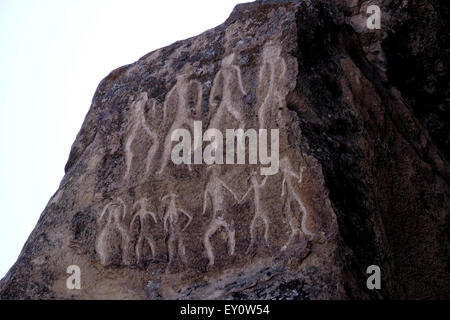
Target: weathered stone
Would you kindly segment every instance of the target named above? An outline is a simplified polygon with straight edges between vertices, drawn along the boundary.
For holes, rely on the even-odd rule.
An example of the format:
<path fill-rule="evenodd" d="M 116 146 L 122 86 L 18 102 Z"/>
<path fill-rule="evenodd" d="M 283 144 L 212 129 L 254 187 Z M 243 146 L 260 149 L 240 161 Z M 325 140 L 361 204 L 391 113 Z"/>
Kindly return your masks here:
<path fill-rule="evenodd" d="M 449 247 L 449 214 L 448 117 L 448 44 L 448 4 L 431 0 L 403 1 L 401 6 L 391 1 L 381 1 L 384 28 L 372 31 L 364 27 L 367 6 L 373 1 L 262 1 L 238 5 L 224 25 L 150 53 L 134 63 L 114 70 L 100 83 L 81 130 L 73 144 L 61 186 L 49 202 L 14 266 L 0 283 L 0 299 L 117 299 L 331 299 L 450 298 Z M 194 134 L 194 121 L 201 121 L 205 129 L 279 129 L 279 172 L 273 175 L 260 175 L 261 164 L 211 165 L 203 164 L 175 165 L 171 160 L 171 132 L 182 127 Z M 382 290 L 368 290 L 366 268 L 375 264 L 382 268 Z M 66 268 L 77 264 L 81 270 L 82 290 L 68 290 Z M 419 16 L 431 20 L 433 24 L 418 22 Z M 419 29 L 407 27 L 411 21 L 419 23 Z"/>

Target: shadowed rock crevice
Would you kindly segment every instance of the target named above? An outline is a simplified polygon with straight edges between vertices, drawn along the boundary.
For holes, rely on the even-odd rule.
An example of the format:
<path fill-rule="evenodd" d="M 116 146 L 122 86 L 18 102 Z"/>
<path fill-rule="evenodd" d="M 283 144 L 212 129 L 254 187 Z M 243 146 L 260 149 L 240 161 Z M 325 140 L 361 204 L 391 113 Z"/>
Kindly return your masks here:
<path fill-rule="evenodd" d="M 442 197 L 421 187 L 420 182 L 411 187 L 411 181 L 404 178 L 403 154 L 399 155 L 395 150 L 407 148 L 419 162 L 424 162 L 437 178 L 446 184 L 444 195 L 448 192 L 448 166 L 436 148 L 429 153 L 428 146 L 431 142 L 426 131 L 414 117 L 413 111 L 398 96 L 391 84 L 367 60 L 357 35 L 350 29 L 337 23 L 336 15 L 325 9 L 327 5 L 319 5 L 313 19 L 307 21 L 302 14 L 298 20 L 299 65 L 298 92 L 291 99 L 290 108 L 298 111 L 301 123 L 302 133 L 310 146 L 314 146 L 311 151 L 323 166 L 326 184 L 337 215 L 342 238 L 354 254 L 352 274 L 366 277 L 365 269 L 369 261 L 375 261 L 387 271 L 385 281 L 393 286 L 380 293 L 386 298 L 433 296 L 431 290 L 439 297 L 448 296 L 447 284 L 449 280 L 445 265 L 447 258 L 437 261 L 435 252 L 430 254 L 431 242 L 441 257 L 448 257 L 448 249 L 439 243 L 448 243 L 448 220 L 444 219 L 441 226 L 434 225 L 434 214 L 424 208 L 436 205 L 441 212 L 446 212 L 437 203 Z M 335 85 L 337 75 L 348 74 L 349 70 L 343 70 L 338 61 L 346 57 L 351 59 L 352 66 L 360 76 L 364 76 L 373 86 L 371 92 L 352 92 L 354 96 L 364 101 L 359 107 L 365 110 L 352 109 L 346 102 L 339 85 Z M 433 235 L 411 230 L 419 225 L 431 226 Z M 411 196 L 422 203 L 413 209 L 405 198 Z M 423 176 L 423 165 L 413 165 L 416 177 Z M 377 96 L 384 102 L 374 110 L 371 106 Z M 411 241 L 413 232 L 416 245 L 405 251 L 405 244 Z M 424 145 L 417 136 L 409 134 L 413 130 L 429 141 Z M 427 284 L 431 279 L 440 284 L 431 289 Z M 316 28 L 320 31 L 305 36 L 306 31 Z M 365 122 L 360 121 L 366 111 L 370 116 Z M 364 150 L 361 139 L 372 150 Z M 433 266 L 432 273 L 425 265 Z M 315 44 L 314 55 L 310 51 Z M 325 45 L 317 47 L 317 42 Z M 396 134 L 403 142 L 399 143 Z M 398 192 L 400 186 L 402 193 Z"/>

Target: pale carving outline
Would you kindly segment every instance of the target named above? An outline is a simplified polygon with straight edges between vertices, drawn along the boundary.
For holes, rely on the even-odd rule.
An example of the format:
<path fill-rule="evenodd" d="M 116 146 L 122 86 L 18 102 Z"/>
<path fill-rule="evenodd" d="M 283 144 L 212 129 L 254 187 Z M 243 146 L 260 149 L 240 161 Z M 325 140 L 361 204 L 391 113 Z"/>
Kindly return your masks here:
<path fill-rule="evenodd" d="M 234 198 L 239 202 L 238 198 L 231 188 L 229 188 L 223 180 L 218 177 L 217 168 L 214 164 L 207 169 L 211 171 L 204 193 L 203 210 L 202 214 L 203 216 L 206 212 L 208 201 L 208 196 L 210 196 L 212 208 L 212 218 L 208 226 L 203 238 L 204 245 L 209 262 L 208 265 L 210 266 L 214 265 L 215 256 L 213 248 L 209 239 L 222 227 L 224 228 L 227 235 L 228 254 L 233 256 L 235 248 L 235 232 L 233 222 L 229 223 L 224 220 L 223 216 L 217 214 L 224 209 L 224 198 L 221 190 L 224 189 L 231 193 Z"/>
<path fill-rule="evenodd" d="M 187 264 L 187 261 L 185 253 L 185 248 L 181 234 L 189 226 L 192 221 L 192 216 L 183 209 L 177 207 L 175 202 L 176 194 L 169 194 L 164 196 L 161 200 L 163 201 L 169 198 L 170 199 L 168 207 L 165 214 L 163 218 L 164 230 L 168 235 L 168 239 L 166 240 L 168 253 L 169 265 L 173 260 L 173 259 L 177 253 L 183 263 Z M 188 220 L 186 224 L 179 230 L 178 225 L 179 211 L 186 216 Z M 174 249 L 174 245 L 178 247 Z"/>
<path fill-rule="evenodd" d="M 138 99 L 132 103 L 131 108 L 132 113 L 131 114 L 130 121 L 131 131 L 128 135 L 125 145 L 126 170 L 125 174 L 125 178 L 129 178 L 132 162 L 134 155 L 131 149 L 132 144 L 136 137 L 137 131 L 141 128 L 145 131 L 152 141 L 152 145 L 149 150 L 147 155 L 146 162 L 146 167 L 144 176 L 147 177 L 150 169 L 150 165 L 152 164 L 152 160 L 159 146 L 159 140 L 157 134 L 155 134 L 147 124 L 146 121 L 144 109 L 145 104 L 148 102 L 147 93 L 142 93 Z M 154 117 L 155 115 L 156 101 L 153 99 L 150 100 L 152 113 Z"/>
<path fill-rule="evenodd" d="M 135 247 L 137 263 L 139 264 L 142 259 L 142 255 L 145 242 L 149 245 L 150 249 L 151 249 L 152 257 L 156 257 L 156 245 L 154 240 L 148 232 L 145 227 L 145 221 L 146 217 L 151 217 L 156 224 L 157 222 L 157 218 L 156 214 L 152 212 L 145 209 L 147 206 L 147 199 L 143 198 L 135 202 L 133 206 L 133 212 L 138 206 L 140 207 L 134 214 L 132 219 L 130 223 L 130 231 L 131 231 L 136 220 L 139 218 L 140 228 L 139 236 Z"/>
<path fill-rule="evenodd" d="M 258 182 L 257 173 L 253 171 L 250 179 L 251 185 L 245 194 L 240 201 L 243 201 L 249 193 L 253 190 L 254 196 L 254 215 L 251 222 L 250 227 L 250 234 L 251 238 L 250 243 L 248 247 L 247 252 L 248 253 L 255 243 L 255 229 L 258 218 L 262 220 L 264 224 L 264 240 L 267 247 L 270 247 L 269 240 L 268 241 L 269 233 L 269 229 L 270 225 L 268 216 L 266 211 L 262 208 L 260 203 L 261 199 L 260 191 L 265 185 L 267 181 L 267 176 L 260 182 Z"/>
<path fill-rule="evenodd" d="M 240 123 L 239 128 L 244 128 L 243 116 L 239 110 L 233 105 L 233 94 L 230 88 L 233 83 L 237 83 L 240 93 L 244 96 L 247 94 L 243 86 L 241 70 L 238 66 L 234 64 L 235 53 L 231 53 L 222 59 L 221 69 L 216 73 L 213 83 L 210 94 L 209 102 L 212 107 L 217 107 L 216 113 L 212 116 L 209 127 L 215 129 L 219 129 L 221 123 L 227 112 L 236 120 Z M 215 102 L 215 97 L 222 96 L 220 103 Z"/>
<path fill-rule="evenodd" d="M 277 89 L 276 85 L 282 85 L 287 71 L 287 66 L 285 60 L 281 56 L 281 47 L 270 44 L 263 48 L 263 63 L 258 75 L 259 85 L 268 83 L 264 78 L 265 73 L 269 73 L 269 86 L 260 107 L 258 111 L 259 127 L 262 128 L 268 128 L 269 124 L 267 123 L 266 114 L 274 114 L 278 111 L 278 107 L 283 104 L 284 99 L 282 93 Z M 275 79 L 277 70 L 281 69 L 279 79 Z M 277 64 L 281 64 L 281 67 L 277 68 Z M 272 97 L 276 101 L 271 101 Z"/>
<path fill-rule="evenodd" d="M 187 126 L 194 133 L 194 122 L 190 114 L 188 107 L 188 102 L 186 98 L 188 95 L 191 84 L 197 88 L 195 108 L 195 114 L 201 114 L 201 107 L 203 91 L 201 83 L 196 80 L 189 80 L 187 74 L 181 74 L 177 76 L 177 81 L 173 88 L 169 92 L 166 96 L 163 107 L 163 121 L 166 122 L 168 118 L 168 110 L 171 108 L 175 108 L 175 117 L 165 138 L 163 155 L 162 156 L 162 162 L 160 168 L 157 172 L 157 175 L 161 175 L 166 167 L 169 160 L 172 148 L 172 139 L 171 141 L 172 134 L 175 130 L 180 129 L 184 126 Z M 177 98 L 175 106 L 169 104 L 173 97 Z M 189 170 L 191 170 L 191 166 L 189 166 Z"/>
<path fill-rule="evenodd" d="M 126 253 L 130 240 L 130 234 L 128 229 L 123 220 L 126 218 L 126 205 L 124 201 L 120 198 L 118 198 L 117 201 L 112 201 L 107 204 L 104 208 L 99 218 L 100 224 L 105 220 L 105 216 L 108 212 L 108 216 L 98 237 L 96 245 L 96 250 L 100 257 L 101 262 L 105 265 L 110 257 L 105 251 L 107 246 L 105 239 L 108 235 L 111 232 L 115 229 L 119 231 L 121 237 L 122 259 L 122 263 L 126 265 L 128 264 Z"/>
<path fill-rule="evenodd" d="M 285 251 L 290 244 L 293 240 L 296 234 L 301 232 L 309 238 L 313 238 L 315 234 L 308 230 L 306 225 L 308 217 L 308 212 L 302 200 L 300 195 L 296 192 L 293 178 L 296 178 L 298 185 L 302 183 L 303 176 L 303 172 L 305 169 L 305 167 L 301 166 L 299 175 L 297 175 L 292 168 L 291 164 L 288 158 L 286 157 L 280 161 L 280 168 L 283 175 L 281 197 L 287 194 L 286 198 L 287 208 L 286 213 L 287 211 L 289 225 L 291 229 L 291 233 L 287 241 L 281 249 L 281 251 Z M 291 205 L 294 200 L 299 206 L 303 214 L 302 216 L 300 229 L 296 226 Z"/>

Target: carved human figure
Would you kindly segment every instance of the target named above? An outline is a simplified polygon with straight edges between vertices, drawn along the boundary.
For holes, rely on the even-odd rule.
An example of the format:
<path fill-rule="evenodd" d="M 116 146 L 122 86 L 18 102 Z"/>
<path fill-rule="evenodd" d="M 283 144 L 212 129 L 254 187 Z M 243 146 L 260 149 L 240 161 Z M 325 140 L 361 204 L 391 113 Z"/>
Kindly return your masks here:
<path fill-rule="evenodd" d="M 264 222 L 264 240 L 267 247 L 270 247 L 268 239 L 269 235 L 269 219 L 267 214 L 266 209 L 261 206 L 261 189 L 265 186 L 268 176 L 264 177 L 260 183 L 256 171 L 252 171 L 250 179 L 251 181 L 251 185 L 250 187 L 241 200 L 241 201 L 245 199 L 248 194 L 253 190 L 254 200 L 254 215 L 250 224 L 250 234 L 251 238 L 249 246 L 247 252 L 255 245 L 255 231 L 257 220 L 260 219 Z"/>
<path fill-rule="evenodd" d="M 139 264 L 143 259 L 143 251 L 145 242 L 149 246 L 151 251 L 152 257 L 156 257 L 156 247 L 155 242 L 152 236 L 149 231 L 149 219 L 157 223 L 157 218 L 156 214 L 152 212 L 147 210 L 147 200 L 144 198 L 135 202 L 133 206 L 133 210 L 134 214 L 130 223 L 130 231 L 131 233 L 137 222 L 139 223 L 139 234 L 135 249 L 136 254 L 137 264 Z"/>
<path fill-rule="evenodd" d="M 175 198 L 178 196 L 174 194 L 170 194 L 163 197 L 161 201 L 169 200 L 165 214 L 163 218 L 164 228 L 167 235 L 166 242 L 167 246 L 169 263 L 172 262 L 176 255 L 178 255 L 181 261 L 186 264 L 187 262 L 185 251 L 185 247 L 183 241 L 182 234 L 192 221 L 192 216 L 183 209 L 176 206 Z M 180 218 L 182 213 L 187 218 L 187 222 L 183 225 L 183 222 Z"/>
<path fill-rule="evenodd" d="M 230 193 L 237 201 L 239 201 L 236 195 L 218 175 L 218 167 L 213 165 L 207 169 L 211 172 L 205 188 L 204 194 L 203 209 L 202 215 L 204 215 L 208 206 L 208 200 L 211 200 L 212 210 L 212 218 L 204 235 L 204 245 L 210 266 L 214 264 L 215 257 L 213 248 L 211 244 L 211 237 L 222 227 L 225 231 L 227 236 L 228 254 L 233 256 L 235 248 L 235 232 L 232 220 L 226 218 L 227 212 L 226 203 L 226 192 Z"/>
<path fill-rule="evenodd" d="M 150 109 L 154 117 L 156 105 L 154 99 L 148 100 L 147 93 L 142 93 L 137 100 L 132 103 L 131 108 L 131 114 L 127 130 L 128 134 L 125 145 L 126 171 L 125 178 L 129 178 L 134 154 L 132 150 L 132 146 L 137 136 L 138 130 L 142 129 L 150 139 L 152 144 L 147 154 L 145 171 L 143 177 L 147 177 L 155 154 L 159 145 L 159 140 L 157 134 L 147 125 L 144 108 L 148 102 L 150 105 Z"/>
<path fill-rule="evenodd" d="M 287 67 L 285 61 L 281 56 L 281 48 L 273 44 L 269 44 L 263 48 L 263 59 L 261 68 L 259 72 L 258 80 L 258 87 L 257 91 L 258 95 L 258 99 L 261 103 L 258 112 L 259 125 L 260 129 L 268 128 L 273 125 L 280 108 L 283 104 L 284 96 L 281 90 L 286 83 L 286 75 Z"/>
<path fill-rule="evenodd" d="M 96 244 L 96 250 L 103 265 L 108 265 L 120 251 L 121 259 L 120 259 L 124 265 L 129 265 L 128 256 L 128 251 L 130 240 L 130 235 L 128 227 L 124 221 L 126 217 L 126 206 L 124 202 L 120 197 L 117 201 L 109 202 L 104 208 L 99 218 L 99 225 L 101 228 Z"/>
<path fill-rule="evenodd" d="M 191 135 L 194 131 L 194 120 L 201 116 L 202 92 L 202 87 L 201 83 L 195 80 L 189 80 L 189 74 L 181 74 L 177 76 L 177 81 L 174 87 L 170 90 L 165 99 L 163 109 L 164 116 L 163 121 L 166 123 L 172 120 L 170 128 L 165 138 L 164 147 L 160 168 L 156 174 L 161 174 L 167 166 L 170 156 L 172 148 L 172 133 L 176 130 L 186 127 L 191 130 Z"/>
<path fill-rule="evenodd" d="M 242 81 L 241 70 L 235 63 L 235 53 L 233 53 L 223 58 L 221 68 L 217 73 L 214 79 L 212 89 L 211 89 L 209 102 L 212 107 L 217 107 L 217 110 L 211 119 L 209 128 L 221 129 L 221 125 L 225 119 L 229 119 L 230 116 L 236 120 L 239 124 L 239 128 L 244 128 L 244 121 L 242 111 L 243 98 L 246 94 Z"/>
<path fill-rule="evenodd" d="M 288 158 L 286 157 L 280 161 L 280 169 L 283 175 L 281 197 L 286 196 L 286 202 L 287 207 L 286 211 L 288 218 L 288 222 L 291 229 L 290 235 L 287 241 L 281 249 L 282 251 L 286 250 L 297 234 L 301 232 L 309 238 L 313 238 L 315 234 L 308 230 L 307 226 L 308 212 L 303 202 L 300 194 L 296 190 L 296 184 L 302 184 L 302 175 L 305 168 L 301 166 L 299 175 L 295 173 Z M 292 202 L 297 203 L 303 215 L 302 216 L 300 227 L 297 226 L 292 208 Z"/>

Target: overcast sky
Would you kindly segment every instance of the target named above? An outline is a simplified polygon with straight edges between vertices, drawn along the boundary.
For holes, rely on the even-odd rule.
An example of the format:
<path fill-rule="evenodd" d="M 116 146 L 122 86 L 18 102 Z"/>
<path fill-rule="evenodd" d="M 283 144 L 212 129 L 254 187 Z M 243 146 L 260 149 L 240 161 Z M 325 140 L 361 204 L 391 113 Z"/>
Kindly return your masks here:
<path fill-rule="evenodd" d="M 86 114 L 98 83 L 113 69 L 135 61 L 150 51 L 198 34 L 223 22 L 236 4 L 246 0 L 167 0 L 161 1 L 125 0 L 0 0 L 0 279 L 4 276 L 17 258 L 25 242 L 50 198 L 57 189 L 62 177 L 71 146 Z"/>

